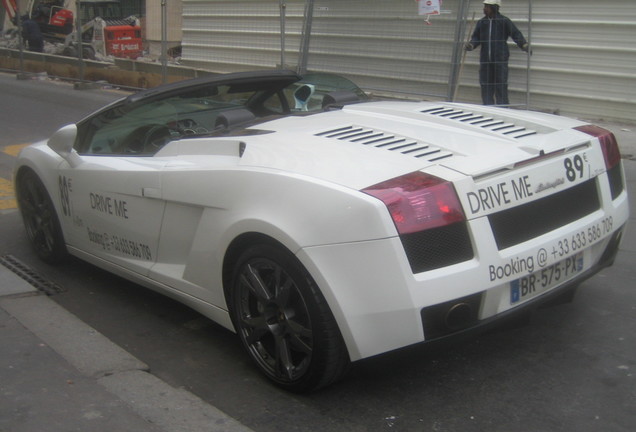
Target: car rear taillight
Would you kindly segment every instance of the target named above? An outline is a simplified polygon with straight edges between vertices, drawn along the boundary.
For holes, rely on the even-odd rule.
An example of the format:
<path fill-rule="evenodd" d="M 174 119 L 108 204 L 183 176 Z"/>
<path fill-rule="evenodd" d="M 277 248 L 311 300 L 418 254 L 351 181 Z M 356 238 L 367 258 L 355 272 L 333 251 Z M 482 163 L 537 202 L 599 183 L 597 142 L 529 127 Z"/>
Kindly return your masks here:
<path fill-rule="evenodd" d="M 600 142 L 604 157 L 606 166 L 608 170 L 617 165 L 621 161 L 621 156 L 617 141 L 613 133 L 610 131 L 595 125 L 587 125 L 574 128 L 574 129 L 598 138 Z"/>
<path fill-rule="evenodd" d="M 399 233 L 404 234 L 413 233 L 448 225 L 465 220 L 465 216 L 454 188 L 452 184 L 437 177 L 420 172 L 415 172 L 386 181 L 364 189 L 361 191 L 381 200 L 387 207 Z"/>

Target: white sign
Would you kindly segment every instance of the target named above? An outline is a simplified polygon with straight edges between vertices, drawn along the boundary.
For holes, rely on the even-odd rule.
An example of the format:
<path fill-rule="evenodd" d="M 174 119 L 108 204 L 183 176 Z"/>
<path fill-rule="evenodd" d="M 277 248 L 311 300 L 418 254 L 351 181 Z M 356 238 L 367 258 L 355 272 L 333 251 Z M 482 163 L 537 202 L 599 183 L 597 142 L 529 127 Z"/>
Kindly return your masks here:
<path fill-rule="evenodd" d="M 418 11 L 419 15 L 439 15 L 441 10 L 441 6 L 442 0 L 418 0 Z"/>

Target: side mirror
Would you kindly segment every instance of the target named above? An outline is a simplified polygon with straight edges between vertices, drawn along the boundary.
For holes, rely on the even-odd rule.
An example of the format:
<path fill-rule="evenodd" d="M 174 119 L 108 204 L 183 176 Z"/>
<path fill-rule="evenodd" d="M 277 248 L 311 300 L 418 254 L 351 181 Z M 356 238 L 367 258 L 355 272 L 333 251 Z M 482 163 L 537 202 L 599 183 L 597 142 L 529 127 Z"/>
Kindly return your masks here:
<path fill-rule="evenodd" d="M 47 143 L 49 147 L 68 162 L 73 168 L 82 163 L 82 159 L 73 148 L 77 135 L 77 127 L 74 123 L 61 128 L 50 137 Z"/>

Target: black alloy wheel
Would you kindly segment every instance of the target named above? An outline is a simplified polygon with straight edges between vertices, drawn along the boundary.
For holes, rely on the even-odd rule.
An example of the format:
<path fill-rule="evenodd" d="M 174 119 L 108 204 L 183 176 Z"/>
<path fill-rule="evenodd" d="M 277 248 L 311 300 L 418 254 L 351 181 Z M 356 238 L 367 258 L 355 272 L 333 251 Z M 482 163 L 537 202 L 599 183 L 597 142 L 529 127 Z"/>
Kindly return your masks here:
<path fill-rule="evenodd" d="M 314 390 L 335 382 L 346 372 L 349 362 L 348 354 L 334 318 L 325 301 L 309 274 L 293 255 L 281 247 L 268 244 L 262 244 L 250 248 L 243 253 L 234 269 L 232 289 L 232 309 L 234 321 L 243 345 L 260 370 L 277 385 L 291 391 L 302 392 Z"/>
<path fill-rule="evenodd" d="M 59 220 L 52 201 L 43 183 L 33 171 L 27 169 L 18 176 L 16 191 L 18 205 L 20 209 L 28 238 L 39 258 L 50 264 L 58 264 L 64 261 L 68 256 Z"/>

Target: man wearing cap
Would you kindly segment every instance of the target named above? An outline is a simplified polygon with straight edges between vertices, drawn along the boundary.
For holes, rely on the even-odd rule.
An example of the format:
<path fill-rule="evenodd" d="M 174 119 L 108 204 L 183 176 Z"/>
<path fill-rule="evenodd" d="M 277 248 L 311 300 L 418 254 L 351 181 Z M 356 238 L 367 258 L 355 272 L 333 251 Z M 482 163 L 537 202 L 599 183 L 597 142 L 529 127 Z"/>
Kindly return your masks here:
<path fill-rule="evenodd" d="M 518 47 L 527 53 L 529 49 L 527 41 L 510 19 L 500 14 L 499 9 L 501 5 L 501 0 L 485 0 L 483 11 L 485 16 L 478 21 L 470 40 L 464 48 L 469 52 L 481 45 L 479 77 L 483 105 L 508 105 L 508 67 L 509 51 L 507 43 L 508 38 L 511 37 Z"/>

